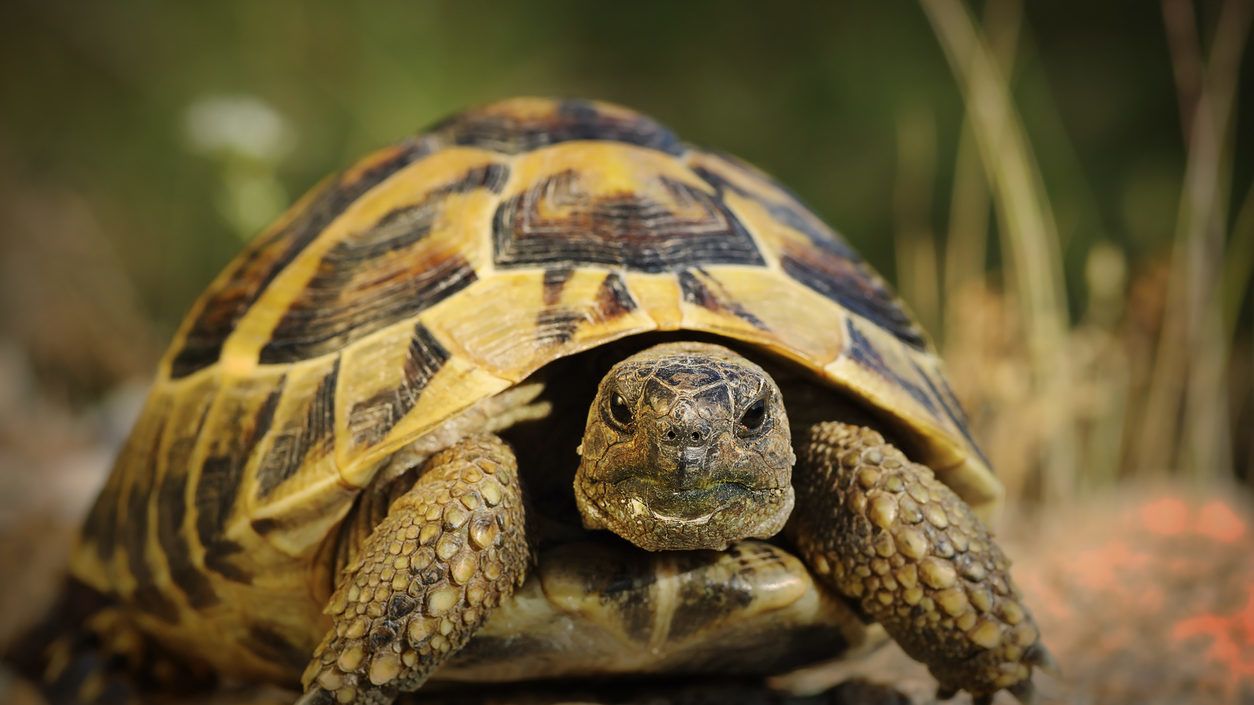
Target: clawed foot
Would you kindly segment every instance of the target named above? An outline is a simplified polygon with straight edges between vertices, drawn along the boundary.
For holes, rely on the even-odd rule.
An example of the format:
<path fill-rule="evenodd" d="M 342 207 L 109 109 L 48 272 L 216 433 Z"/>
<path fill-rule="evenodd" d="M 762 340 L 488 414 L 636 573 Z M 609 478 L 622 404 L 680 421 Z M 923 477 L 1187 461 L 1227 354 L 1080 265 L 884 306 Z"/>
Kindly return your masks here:
<path fill-rule="evenodd" d="M 801 448 L 798 472 L 793 473 L 798 505 L 788 531 L 822 580 L 856 602 L 896 640 L 908 654 L 926 664 L 941 686 L 937 696 L 945 698 L 965 689 L 979 702 L 989 702 L 997 690 L 1006 689 L 1026 704 L 1033 701 L 1032 670 L 1053 665 L 1035 623 L 1009 576 L 1009 562 L 983 525 L 966 504 L 925 466 L 912 462 L 871 429 L 835 422 L 815 425 Z"/>
<path fill-rule="evenodd" d="M 400 693 L 415 690 L 438 665 L 464 645 L 496 606 L 521 582 L 529 555 L 523 531 L 523 510 L 514 457 L 508 447 L 494 436 L 469 438 L 431 457 L 413 487 L 392 504 L 387 517 L 371 532 L 356 562 L 348 567 L 326 610 L 336 624 L 318 647 L 302 679 L 307 691 L 298 702 L 302 705 L 360 704 L 387 705 Z"/>

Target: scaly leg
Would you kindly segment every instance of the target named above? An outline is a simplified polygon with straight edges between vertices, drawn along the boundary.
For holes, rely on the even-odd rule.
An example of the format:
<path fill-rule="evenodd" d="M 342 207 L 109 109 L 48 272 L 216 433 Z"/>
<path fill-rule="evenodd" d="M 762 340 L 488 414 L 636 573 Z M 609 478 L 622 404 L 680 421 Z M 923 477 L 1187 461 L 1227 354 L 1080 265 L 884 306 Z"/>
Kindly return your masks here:
<path fill-rule="evenodd" d="M 1051 665 L 1035 623 L 1008 575 L 1009 562 L 971 510 L 925 466 L 912 462 L 872 429 L 836 422 L 814 424 L 797 448 L 799 460 L 793 478 L 797 504 L 787 529 L 802 555 L 825 584 L 858 603 L 865 613 L 885 628 L 907 653 L 926 664 L 939 683 L 942 698 L 965 688 L 980 702 L 989 702 L 998 689 L 1006 688 L 1024 702 L 1032 700 L 1032 667 Z"/>
<path fill-rule="evenodd" d="M 437 666 L 466 643 L 493 610 L 522 583 L 529 558 L 522 499 L 513 452 L 498 437 L 485 435 L 466 439 L 428 459 L 413 487 L 393 501 L 387 516 L 367 538 L 357 559 L 345 569 L 327 608 L 335 623 L 316 651 L 303 677 L 305 692 L 299 703 L 391 703 L 398 693 L 416 690 Z"/>

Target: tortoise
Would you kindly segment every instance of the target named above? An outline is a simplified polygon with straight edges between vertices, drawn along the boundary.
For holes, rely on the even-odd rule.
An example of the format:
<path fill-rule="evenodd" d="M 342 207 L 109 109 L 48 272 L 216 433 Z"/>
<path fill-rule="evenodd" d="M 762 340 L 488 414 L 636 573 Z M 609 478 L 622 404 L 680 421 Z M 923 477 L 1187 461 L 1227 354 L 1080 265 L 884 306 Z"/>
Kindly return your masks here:
<path fill-rule="evenodd" d="M 137 645 L 226 677 L 302 684 L 301 703 L 387 703 L 433 678 L 474 682 L 649 672 L 768 672 L 849 653 L 885 632 L 932 670 L 942 697 L 964 689 L 986 703 L 1000 688 L 1029 699 L 1034 667 L 1049 665 L 1037 628 L 1008 574 L 1008 562 L 977 515 L 997 505 L 1003 491 L 974 440 L 929 340 L 882 279 L 794 195 L 760 171 L 731 157 L 687 145 L 658 122 L 623 107 L 593 101 L 520 98 L 475 108 L 372 155 L 315 188 L 243 251 L 195 303 L 164 358 L 143 409 L 87 519 L 71 561 L 72 584 L 98 601 L 85 623 L 134 662 Z M 46 678 L 64 677 L 65 654 L 51 660 Z"/>

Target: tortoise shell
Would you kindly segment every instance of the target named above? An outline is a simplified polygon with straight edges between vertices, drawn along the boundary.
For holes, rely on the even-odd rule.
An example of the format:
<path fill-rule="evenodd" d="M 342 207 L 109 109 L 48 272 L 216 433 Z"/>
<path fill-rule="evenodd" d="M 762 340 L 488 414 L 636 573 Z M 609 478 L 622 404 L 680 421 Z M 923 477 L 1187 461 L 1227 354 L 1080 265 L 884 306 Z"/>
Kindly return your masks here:
<path fill-rule="evenodd" d="M 826 383 L 867 403 L 906 431 L 917 455 L 975 507 L 996 501 L 1001 489 L 974 443 L 929 341 L 882 279 L 838 236 L 779 184 L 745 163 L 682 143 L 659 123 L 622 107 L 596 102 L 523 98 L 474 109 L 372 155 L 314 189 L 234 260 L 197 301 L 166 354 L 148 400 L 87 523 L 74 563 L 74 574 L 139 606 L 157 622 L 173 623 L 217 606 L 233 588 L 294 585 L 282 566 L 304 566 L 391 454 L 471 405 L 510 387 L 553 360 L 621 338 L 654 331 L 697 331 L 740 341 L 800 364 Z M 274 611 L 292 610 L 275 597 Z M 249 635 L 264 647 L 266 634 Z"/>

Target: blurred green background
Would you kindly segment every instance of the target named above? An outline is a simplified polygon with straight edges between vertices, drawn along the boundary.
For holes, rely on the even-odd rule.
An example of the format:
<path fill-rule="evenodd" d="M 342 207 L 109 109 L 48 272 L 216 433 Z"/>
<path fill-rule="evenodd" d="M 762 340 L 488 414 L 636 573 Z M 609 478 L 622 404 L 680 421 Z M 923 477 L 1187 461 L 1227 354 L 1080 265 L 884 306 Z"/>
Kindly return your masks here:
<path fill-rule="evenodd" d="M 792 2 L 322 2 L 96 3 L 22 0 L 7 3 L 0 31 L 0 175 L 4 363 L 14 379 L 5 398 L 17 416 L 30 396 L 73 410 L 89 406 L 126 379 L 142 379 L 196 294 L 248 239 L 321 176 L 463 107 L 521 93 L 615 100 L 655 116 L 690 141 L 740 155 L 792 187 L 892 280 L 934 335 L 982 439 L 1018 497 L 1047 501 L 1131 474 L 1185 473 L 1200 477 L 1248 476 L 1252 450 L 1250 261 L 1254 261 L 1254 128 L 1248 2 L 956 2 L 814 3 Z M 996 69 L 991 82 L 963 73 L 963 50 L 983 50 Z M 1023 137 L 1019 149 L 1001 139 L 997 124 Z M 1008 106 L 1002 121 L 968 108 Z"/>

